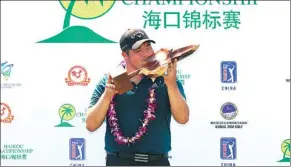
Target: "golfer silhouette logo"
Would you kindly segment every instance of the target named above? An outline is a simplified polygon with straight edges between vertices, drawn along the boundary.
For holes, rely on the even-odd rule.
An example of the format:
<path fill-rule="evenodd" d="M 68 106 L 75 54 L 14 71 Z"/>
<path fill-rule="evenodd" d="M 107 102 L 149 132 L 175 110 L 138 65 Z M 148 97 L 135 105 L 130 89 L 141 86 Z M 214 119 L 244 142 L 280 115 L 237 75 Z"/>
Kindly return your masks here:
<path fill-rule="evenodd" d="M 228 144 L 230 154 L 227 156 L 227 158 L 234 159 L 233 149 L 235 142 L 230 141 L 231 144 Z"/>
<path fill-rule="evenodd" d="M 221 62 L 221 82 L 224 83 L 236 83 L 237 81 L 237 63 L 234 61 L 225 61 Z"/>
<path fill-rule="evenodd" d="M 71 138 L 70 141 L 70 153 L 69 151 L 70 156 L 70 160 L 85 160 L 86 156 L 85 158 L 85 139 L 83 138 Z"/>
<path fill-rule="evenodd" d="M 84 26 L 77 25 L 71 26 L 71 15 L 79 19 L 87 20 L 91 19 L 95 19 L 104 15 L 114 6 L 115 0 L 106 1 L 104 0 L 59 0 L 60 4 L 64 8 L 66 12 L 63 24 L 63 27 L 61 32 L 53 36 L 36 43 L 117 43 L 104 37 L 98 34 L 89 28 Z"/>
<path fill-rule="evenodd" d="M 223 137 L 225 138 L 221 138 L 220 143 L 220 156 L 222 160 L 235 160 L 237 158 L 236 143 L 236 139 L 232 137 Z"/>

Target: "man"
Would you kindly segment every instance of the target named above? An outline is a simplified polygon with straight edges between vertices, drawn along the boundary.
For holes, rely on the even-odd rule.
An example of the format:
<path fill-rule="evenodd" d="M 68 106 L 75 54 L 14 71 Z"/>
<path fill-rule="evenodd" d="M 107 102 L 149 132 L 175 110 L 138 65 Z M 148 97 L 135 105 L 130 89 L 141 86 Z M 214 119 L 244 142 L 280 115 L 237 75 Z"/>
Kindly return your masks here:
<path fill-rule="evenodd" d="M 176 66 L 177 60 L 169 64 L 169 68 L 166 75 L 157 78 L 153 81 L 148 76 L 138 75 L 132 78 L 131 81 L 134 86 L 133 90 L 127 92 L 120 95 L 118 95 L 110 75 L 103 77 L 97 85 L 92 96 L 86 121 L 86 128 L 92 132 L 99 128 L 106 118 L 105 150 L 107 151 L 106 165 L 110 166 L 114 165 L 119 166 L 138 166 L 142 165 L 151 166 L 170 166 L 167 153 L 171 150 L 171 133 L 170 129 L 171 115 L 179 124 L 184 124 L 188 122 L 189 116 L 189 109 L 185 100 L 186 99 L 182 85 L 176 78 Z M 120 40 L 120 46 L 125 63 L 123 68 L 129 73 L 144 66 L 146 59 L 153 55 L 154 52 L 151 44 L 156 42 L 150 39 L 144 31 L 140 29 L 128 29 L 122 36 Z"/>

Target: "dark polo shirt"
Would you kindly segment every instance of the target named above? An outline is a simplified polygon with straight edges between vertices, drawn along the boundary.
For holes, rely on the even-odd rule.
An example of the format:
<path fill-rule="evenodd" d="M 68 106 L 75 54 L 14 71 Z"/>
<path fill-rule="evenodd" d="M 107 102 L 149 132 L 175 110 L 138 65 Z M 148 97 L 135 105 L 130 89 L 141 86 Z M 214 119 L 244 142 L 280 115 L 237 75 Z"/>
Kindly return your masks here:
<path fill-rule="evenodd" d="M 143 136 L 142 139 L 129 147 L 128 145 L 120 145 L 115 142 L 114 137 L 111 133 L 109 125 L 106 118 L 105 150 L 111 152 L 129 152 L 152 153 L 166 153 L 171 150 L 171 132 L 170 128 L 171 116 L 170 104 L 166 86 L 163 77 L 157 78 L 153 83 L 149 77 L 144 77 L 137 86 L 134 83 L 134 89 L 125 93 L 121 95 L 116 95 L 116 109 L 118 121 L 120 128 L 122 132 L 125 137 L 130 137 L 134 136 L 138 129 L 141 125 L 141 120 L 143 120 L 143 113 L 147 108 L 147 102 L 145 101 L 149 96 L 149 88 L 155 83 L 157 85 L 156 92 L 156 103 L 157 105 L 155 115 L 156 115 L 156 119 L 150 122 L 148 126 L 148 133 Z M 99 82 L 96 87 L 91 98 L 90 107 L 96 104 L 98 100 L 104 91 L 106 82 L 107 80 L 107 76 L 104 76 Z M 186 99 L 184 91 L 181 82 L 177 80 L 177 84 L 182 96 Z"/>

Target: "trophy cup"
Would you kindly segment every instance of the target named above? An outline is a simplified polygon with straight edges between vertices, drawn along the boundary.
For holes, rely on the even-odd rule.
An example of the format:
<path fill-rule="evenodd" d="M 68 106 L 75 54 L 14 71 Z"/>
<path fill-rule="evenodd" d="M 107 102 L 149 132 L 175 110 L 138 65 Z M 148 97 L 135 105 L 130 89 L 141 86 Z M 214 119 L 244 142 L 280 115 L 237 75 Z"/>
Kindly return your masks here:
<path fill-rule="evenodd" d="M 122 94 L 134 88 L 130 80 L 133 77 L 139 74 L 142 74 L 150 77 L 154 81 L 155 78 L 164 75 L 168 68 L 168 64 L 176 58 L 178 62 L 185 58 L 191 55 L 198 49 L 199 45 L 189 45 L 175 50 L 171 49 L 172 50 L 165 49 L 163 48 L 156 52 L 145 61 L 147 62 L 145 66 L 132 72 L 128 74 L 126 71 L 122 71 L 112 76 L 113 82 L 115 85 L 115 89 L 120 93 L 118 94 Z"/>

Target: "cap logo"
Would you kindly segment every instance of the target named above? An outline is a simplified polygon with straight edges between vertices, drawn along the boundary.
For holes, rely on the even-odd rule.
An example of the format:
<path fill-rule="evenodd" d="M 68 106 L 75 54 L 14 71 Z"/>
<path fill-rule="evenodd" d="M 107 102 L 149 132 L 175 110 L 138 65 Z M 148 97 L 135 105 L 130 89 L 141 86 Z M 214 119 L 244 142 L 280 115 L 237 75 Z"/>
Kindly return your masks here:
<path fill-rule="evenodd" d="M 144 33 L 140 31 L 136 32 L 130 36 L 132 37 L 130 38 L 134 39 L 136 36 L 140 38 L 144 35 Z"/>
<path fill-rule="evenodd" d="M 121 49 L 122 50 L 124 50 L 127 46 L 128 45 L 124 45 Z"/>

